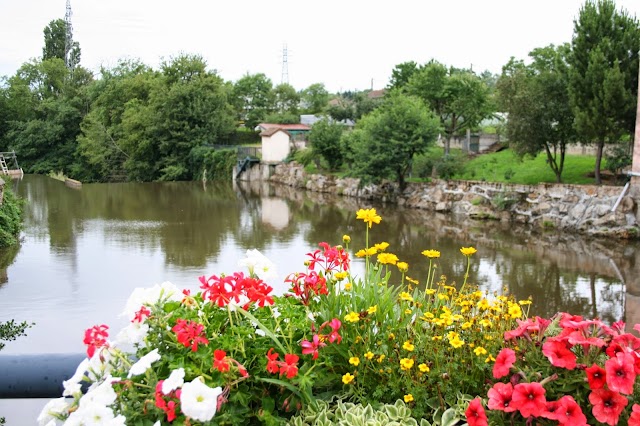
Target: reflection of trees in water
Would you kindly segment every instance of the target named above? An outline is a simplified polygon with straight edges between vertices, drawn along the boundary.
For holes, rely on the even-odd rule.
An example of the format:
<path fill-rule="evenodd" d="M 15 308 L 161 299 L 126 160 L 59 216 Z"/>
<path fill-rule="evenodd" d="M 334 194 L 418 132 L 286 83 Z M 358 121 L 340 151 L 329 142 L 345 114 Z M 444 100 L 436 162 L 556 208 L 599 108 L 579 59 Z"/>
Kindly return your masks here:
<path fill-rule="evenodd" d="M 13 246 L 0 249 L 0 286 L 8 282 L 8 278 L 7 271 L 8 267 L 14 262 L 17 255 L 20 249 L 20 243 Z"/>

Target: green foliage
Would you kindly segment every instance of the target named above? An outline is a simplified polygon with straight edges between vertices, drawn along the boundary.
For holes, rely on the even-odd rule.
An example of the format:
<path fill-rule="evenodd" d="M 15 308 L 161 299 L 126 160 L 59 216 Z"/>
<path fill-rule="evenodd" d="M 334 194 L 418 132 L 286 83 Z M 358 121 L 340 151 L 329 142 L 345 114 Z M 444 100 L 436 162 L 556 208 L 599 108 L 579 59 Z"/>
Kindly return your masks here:
<path fill-rule="evenodd" d="M 419 424 L 411 415 L 411 411 L 403 401 L 399 400 L 393 404 L 384 404 L 375 408 L 368 404 L 344 402 L 339 400 L 335 402 L 329 402 L 317 400 L 287 422 L 288 426 L 385 426 L 389 425 L 400 426 L 415 426 Z"/>
<path fill-rule="evenodd" d="M 490 95 L 490 91 L 485 82 L 471 71 L 449 68 L 435 61 L 431 61 L 414 72 L 402 90 L 409 94 L 419 97 L 427 104 L 439 119 L 445 135 L 445 155 L 449 152 L 450 138 L 468 129 L 474 129 L 482 120 L 491 116 L 495 111 Z"/>
<path fill-rule="evenodd" d="M 615 175 L 618 176 L 622 170 L 628 167 L 632 164 L 632 158 L 628 150 L 623 144 L 612 146 L 605 154 L 606 164 L 606 168 Z"/>
<path fill-rule="evenodd" d="M 335 122 L 331 122 L 327 119 L 323 119 L 314 124 L 308 136 L 311 147 L 314 152 L 324 158 L 331 171 L 337 170 L 343 162 L 343 156 L 341 148 L 341 138 L 344 127 L 343 125 Z"/>
<path fill-rule="evenodd" d="M 379 181 L 386 178 L 390 178 L 397 181 L 402 190 L 405 185 L 405 178 L 411 166 L 414 155 L 424 152 L 434 143 L 440 129 L 438 120 L 420 99 L 396 92 L 386 97 L 382 105 L 359 121 L 355 131 L 351 132 L 345 142 L 345 155 L 353 166 L 353 173 L 366 181 Z"/>
<path fill-rule="evenodd" d="M 296 124 L 300 122 L 300 116 L 296 114 L 290 113 L 273 113 L 267 114 L 264 118 L 264 122 L 268 123 L 285 124 Z"/>
<path fill-rule="evenodd" d="M 312 149 L 308 148 L 304 149 L 298 150 L 293 154 L 293 159 L 304 166 L 307 166 L 313 163 L 317 159 L 316 155 Z"/>
<path fill-rule="evenodd" d="M 518 202 L 519 198 L 517 194 L 501 192 L 492 197 L 491 202 L 492 205 L 499 210 L 508 210 L 512 206 Z"/>
<path fill-rule="evenodd" d="M 22 336 L 26 336 L 25 331 L 33 325 L 26 322 L 16 323 L 13 319 L 5 322 L 0 322 L 0 351 L 5 347 L 7 341 L 13 341 Z"/>
<path fill-rule="evenodd" d="M 613 0 L 589 0 L 583 6 L 574 24 L 574 35 L 572 41 L 572 53 L 570 57 L 569 89 L 576 119 L 575 125 L 581 141 L 595 143 L 597 147 L 597 153 L 595 169 L 596 183 L 601 184 L 600 169 L 605 143 L 617 143 L 624 134 L 634 133 L 638 82 L 638 53 L 640 49 L 640 26 L 639 21 L 624 11 L 618 11 Z"/>
<path fill-rule="evenodd" d="M 80 63 L 81 52 L 78 41 L 72 41 L 70 53 L 66 51 L 66 22 L 62 19 L 58 19 L 50 22 L 48 26 L 44 28 L 44 42 L 45 44 L 42 51 L 42 59 L 45 60 L 53 58 L 58 58 L 64 60 L 68 56 L 70 60 L 71 67 L 74 68 Z"/>
<path fill-rule="evenodd" d="M 227 150 L 217 150 L 206 153 L 203 159 L 203 167 L 207 174 L 207 180 L 220 181 L 228 181 L 232 179 L 233 168 L 238 162 L 237 154 L 235 150 L 225 149 Z"/>
<path fill-rule="evenodd" d="M 542 153 L 533 158 L 521 158 L 510 149 L 506 149 L 498 152 L 476 156 L 465 163 L 464 170 L 454 175 L 453 179 L 468 180 L 479 180 L 493 182 L 503 182 L 533 185 L 543 182 L 551 183 L 556 182 L 556 176 L 548 166 L 546 155 Z M 566 167 L 563 173 L 563 182 L 569 184 L 594 184 L 594 179 L 588 175 L 593 172 L 595 157 L 583 155 L 567 155 L 565 160 L 571 167 Z M 508 180 L 504 177 L 510 169 L 513 173 Z"/>
<path fill-rule="evenodd" d="M 315 114 L 322 113 L 328 105 L 329 99 L 329 94 L 323 83 L 315 83 L 303 90 L 301 97 L 304 105 L 304 112 L 307 114 Z"/>
<path fill-rule="evenodd" d="M 502 74 L 497 84 L 499 99 L 504 111 L 508 113 L 509 118 L 506 124 L 506 132 L 512 148 L 520 156 L 535 156 L 545 151 L 549 166 L 556 176 L 556 181 L 561 182 L 567 145 L 576 141 L 575 132 L 573 128 L 574 118 L 569 99 L 567 58 L 569 54 L 569 46 L 565 44 L 559 47 L 551 46 L 535 49 L 529 55 L 533 62 L 526 66 L 523 61 L 517 61 L 513 58 L 503 68 Z"/>
<path fill-rule="evenodd" d="M 0 205 L 0 248 L 6 248 L 17 244 L 19 234 L 22 228 L 22 217 L 23 211 L 22 204 L 22 200 L 15 195 L 8 185 L 5 184 L 4 191 L 3 201 Z"/>
<path fill-rule="evenodd" d="M 246 127 L 253 129 L 261 122 L 263 122 L 266 116 L 274 110 L 274 105 L 276 98 L 273 89 L 273 85 L 270 79 L 262 72 L 257 74 L 247 74 L 238 80 L 233 86 L 231 101 L 234 106 L 240 121 L 244 122 Z"/>
<path fill-rule="evenodd" d="M 294 87 L 286 83 L 278 84 L 274 89 L 275 103 L 274 108 L 276 113 L 298 117 L 298 121 L 294 121 L 299 123 L 299 105 L 301 98 L 300 94 L 296 91 Z M 271 122 L 268 119 L 267 122 Z"/>

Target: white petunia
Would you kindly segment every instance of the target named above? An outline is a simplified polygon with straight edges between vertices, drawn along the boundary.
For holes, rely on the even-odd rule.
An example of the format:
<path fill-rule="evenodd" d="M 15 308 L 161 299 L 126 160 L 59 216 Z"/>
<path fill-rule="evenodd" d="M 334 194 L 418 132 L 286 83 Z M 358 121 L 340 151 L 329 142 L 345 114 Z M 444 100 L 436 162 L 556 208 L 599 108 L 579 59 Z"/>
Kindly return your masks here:
<path fill-rule="evenodd" d="M 275 278 L 277 275 L 275 264 L 256 249 L 246 251 L 247 258 L 243 259 L 239 261 L 239 266 L 244 266 L 248 268 L 250 274 L 254 274 L 264 281 Z"/>
<path fill-rule="evenodd" d="M 149 305 L 153 305 L 159 301 L 181 301 L 183 297 L 181 290 L 176 286 L 169 282 L 163 282 L 162 284 L 147 288 L 136 288 L 129 297 L 126 303 L 125 309 L 122 315 L 127 317 L 131 321 L 142 306 Z"/>
<path fill-rule="evenodd" d="M 97 382 L 110 374 L 114 367 L 114 363 L 116 366 L 120 363 L 119 359 L 114 356 L 112 347 L 104 347 L 98 349 L 89 361 L 87 372 L 89 379 L 94 382 L 91 386 L 90 389 L 95 387 Z"/>
<path fill-rule="evenodd" d="M 112 383 L 121 380 L 119 377 L 113 377 L 109 375 L 105 379 L 104 381 L 100 382 L 94 387 L 88 390 L 86 394 L 81 397 L 80 402 L 80 407 L 84 404 L 95 404 L 107 406 L 112 404 L 117 400 L 117 395 L 112 387 Z"/>
<path fill-rule="evenodd" d="M 89 359 L 84 359 L 78 366 L 73 376 L 67 380 L 63 381 L 63 388 L 64 386 L 63 396 L 73 396 L 81 392 L 81 381 L 88 369 L 90 363 Z"/>
<path fill-rule="evenodd" d="M 141 358 L 131 367 L 127 377 L 129 378 L 138 375 L 143 374 L 150 368 L 152 363 L 161 359 L 160 355 L 157 348 L 152 351 L 148 353 Z"/>
<path fill-rule="evenodd" d="M 187 416 L 195 420 L 202 422 L 210 421 L 215 415 L 217 408 L 217 398 L 222 392 L 222 387 L 211 388 L 204 384 L 200 376 L 192 381 L 184 384 L 182 390 L 180 398 L 181 408 L 182 412 Z"/>
<path fill-rule="evenodd" d="M 135 321 L 130 323 L 119 332 L 116 338 L 116 345 L 131 345 L 135 344 L 142 343 L 147 335 L 149 330 L 149 326 L 148 324 Z"/>
<path fill-rule="evenodd" d="M 126 418 L 122 415 L 115 416 L 115 415 L 112 409 L 102 404 L 95 402 L 87 402 L 80 405 L 78 409 L 72 413 L 65 422 L 65 426 L 85 426 L 89 425 L 120 426 L 126 426 Z"/>
<path fill-rule="evenodd" d="M 185 372 L 183 368 L 179 368 L 172 371 L 169 377 L 163 382 L 162 387 L 162 394 L 168 395 L 172 391 L 179 388 L 184 384 L 184 380 Z"/>
<path fill-rule="evenodd" d="M 37 419 L 39 425 L 44 426 L 50 424 L 53 420 L 53 424 L 55 424 L 56 416 L 59 415 L 64 415 L 68 414 L 70 403 L 74 400 L 63 397 L 58 398 L 50 400 L 43 408 Z"/>

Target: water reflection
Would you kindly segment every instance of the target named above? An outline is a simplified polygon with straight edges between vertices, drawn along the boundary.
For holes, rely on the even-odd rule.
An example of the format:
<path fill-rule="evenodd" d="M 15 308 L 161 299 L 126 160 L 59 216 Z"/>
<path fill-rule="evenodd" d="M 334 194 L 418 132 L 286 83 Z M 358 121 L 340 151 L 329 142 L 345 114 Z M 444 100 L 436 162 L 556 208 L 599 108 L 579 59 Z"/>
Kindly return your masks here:
<path fill-rule="evenodd" d="M 8 353 L 82 351 L 81 338 L 83 329 L 95 323 L 107 323 L 117 328 L 119 311 L 133 288 L 167 280 L 197 290 L 197 276 L 237 270 L 237 262 L 248 248 L 257 248 L 274 260 L 280 272 L 278 282 L 272 283 L 280 294 L 286 290 L 282 280 L 288 273 L 300 270 L 306 253 L 316 248 L 318 242 L 340 243 L 343 234 L 350 234 L 354 250 L 364 247 L 364 224 L 354 218 L 357 208 L 376 206 L 384 220 L 371 231 L 372 242 L 389 241 L 391 250 L 410 265 L 409 276 L 422 281 L 426 278 L 428 262 L 420 251 L 432 248 L 442 251 L 438 272 L 453 281 L 463 277 L 467 263 L 458 248 L 473 245 L 479 250 L 473 258 L 469 280 L 488 291 L 502 292 L 504 288 L 521 299 L 533 297 L 532 313 L 548 316 L 560 311 L 599 317 L 610 323 L 626 316 L 629 322 L 638 315 L 637 302 L 640 289 L 634 278 L 640 276 L 636 263 L 637 244 L 615 241 L 589 240 L 566 234 L 545 233 L 501 223 L 461 220 L 437 214 L 316 193 L 308 194 L 294 189 L 260 183 L 243 183 L 236 186 L 195 183 L 148 183 L 86 184 L 79 190 L 69 189 L 60 182 L 41 176 L 27 176 L 16 184 L 16 191 L 27 200 L 23 245 L 19 250 L 0 252 L 0 321 L 11 318 L 37 322 L 27 337 L 7 346 Z M 362 261 L 355 259 L 354 269 L 362 271 Z"/>

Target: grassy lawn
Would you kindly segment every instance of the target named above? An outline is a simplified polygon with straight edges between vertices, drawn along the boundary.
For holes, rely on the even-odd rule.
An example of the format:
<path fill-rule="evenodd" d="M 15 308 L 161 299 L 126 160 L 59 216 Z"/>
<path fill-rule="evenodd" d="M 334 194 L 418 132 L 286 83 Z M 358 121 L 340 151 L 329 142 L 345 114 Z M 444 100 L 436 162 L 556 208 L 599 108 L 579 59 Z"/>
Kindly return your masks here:
<path fill-rule="evenodd" d="M 463 172 L 454 175 L 453 179 L 468 180 L 484 180 L 494 182 L 504 182 L 520 184 L 535 184 L 545 182 L 552 183 L 556 181 L 554 173 L 546 162 L 546 155 L 542 153 L 535 158 L 527 158 L 520 160 L 511 150 L 507 149 L 499 152 L 481 155 L 470 160 L 465 164 Z M 594 178 L 588 175 L 594 171 L 595 165 L 595 156 L 567 155 L 565 159 L 564 169 L 562 175 L 562 182 L 568 184 L 594 184 Z M 602 170 L 605 170 L 605 163 L 603 159 Z"/>

